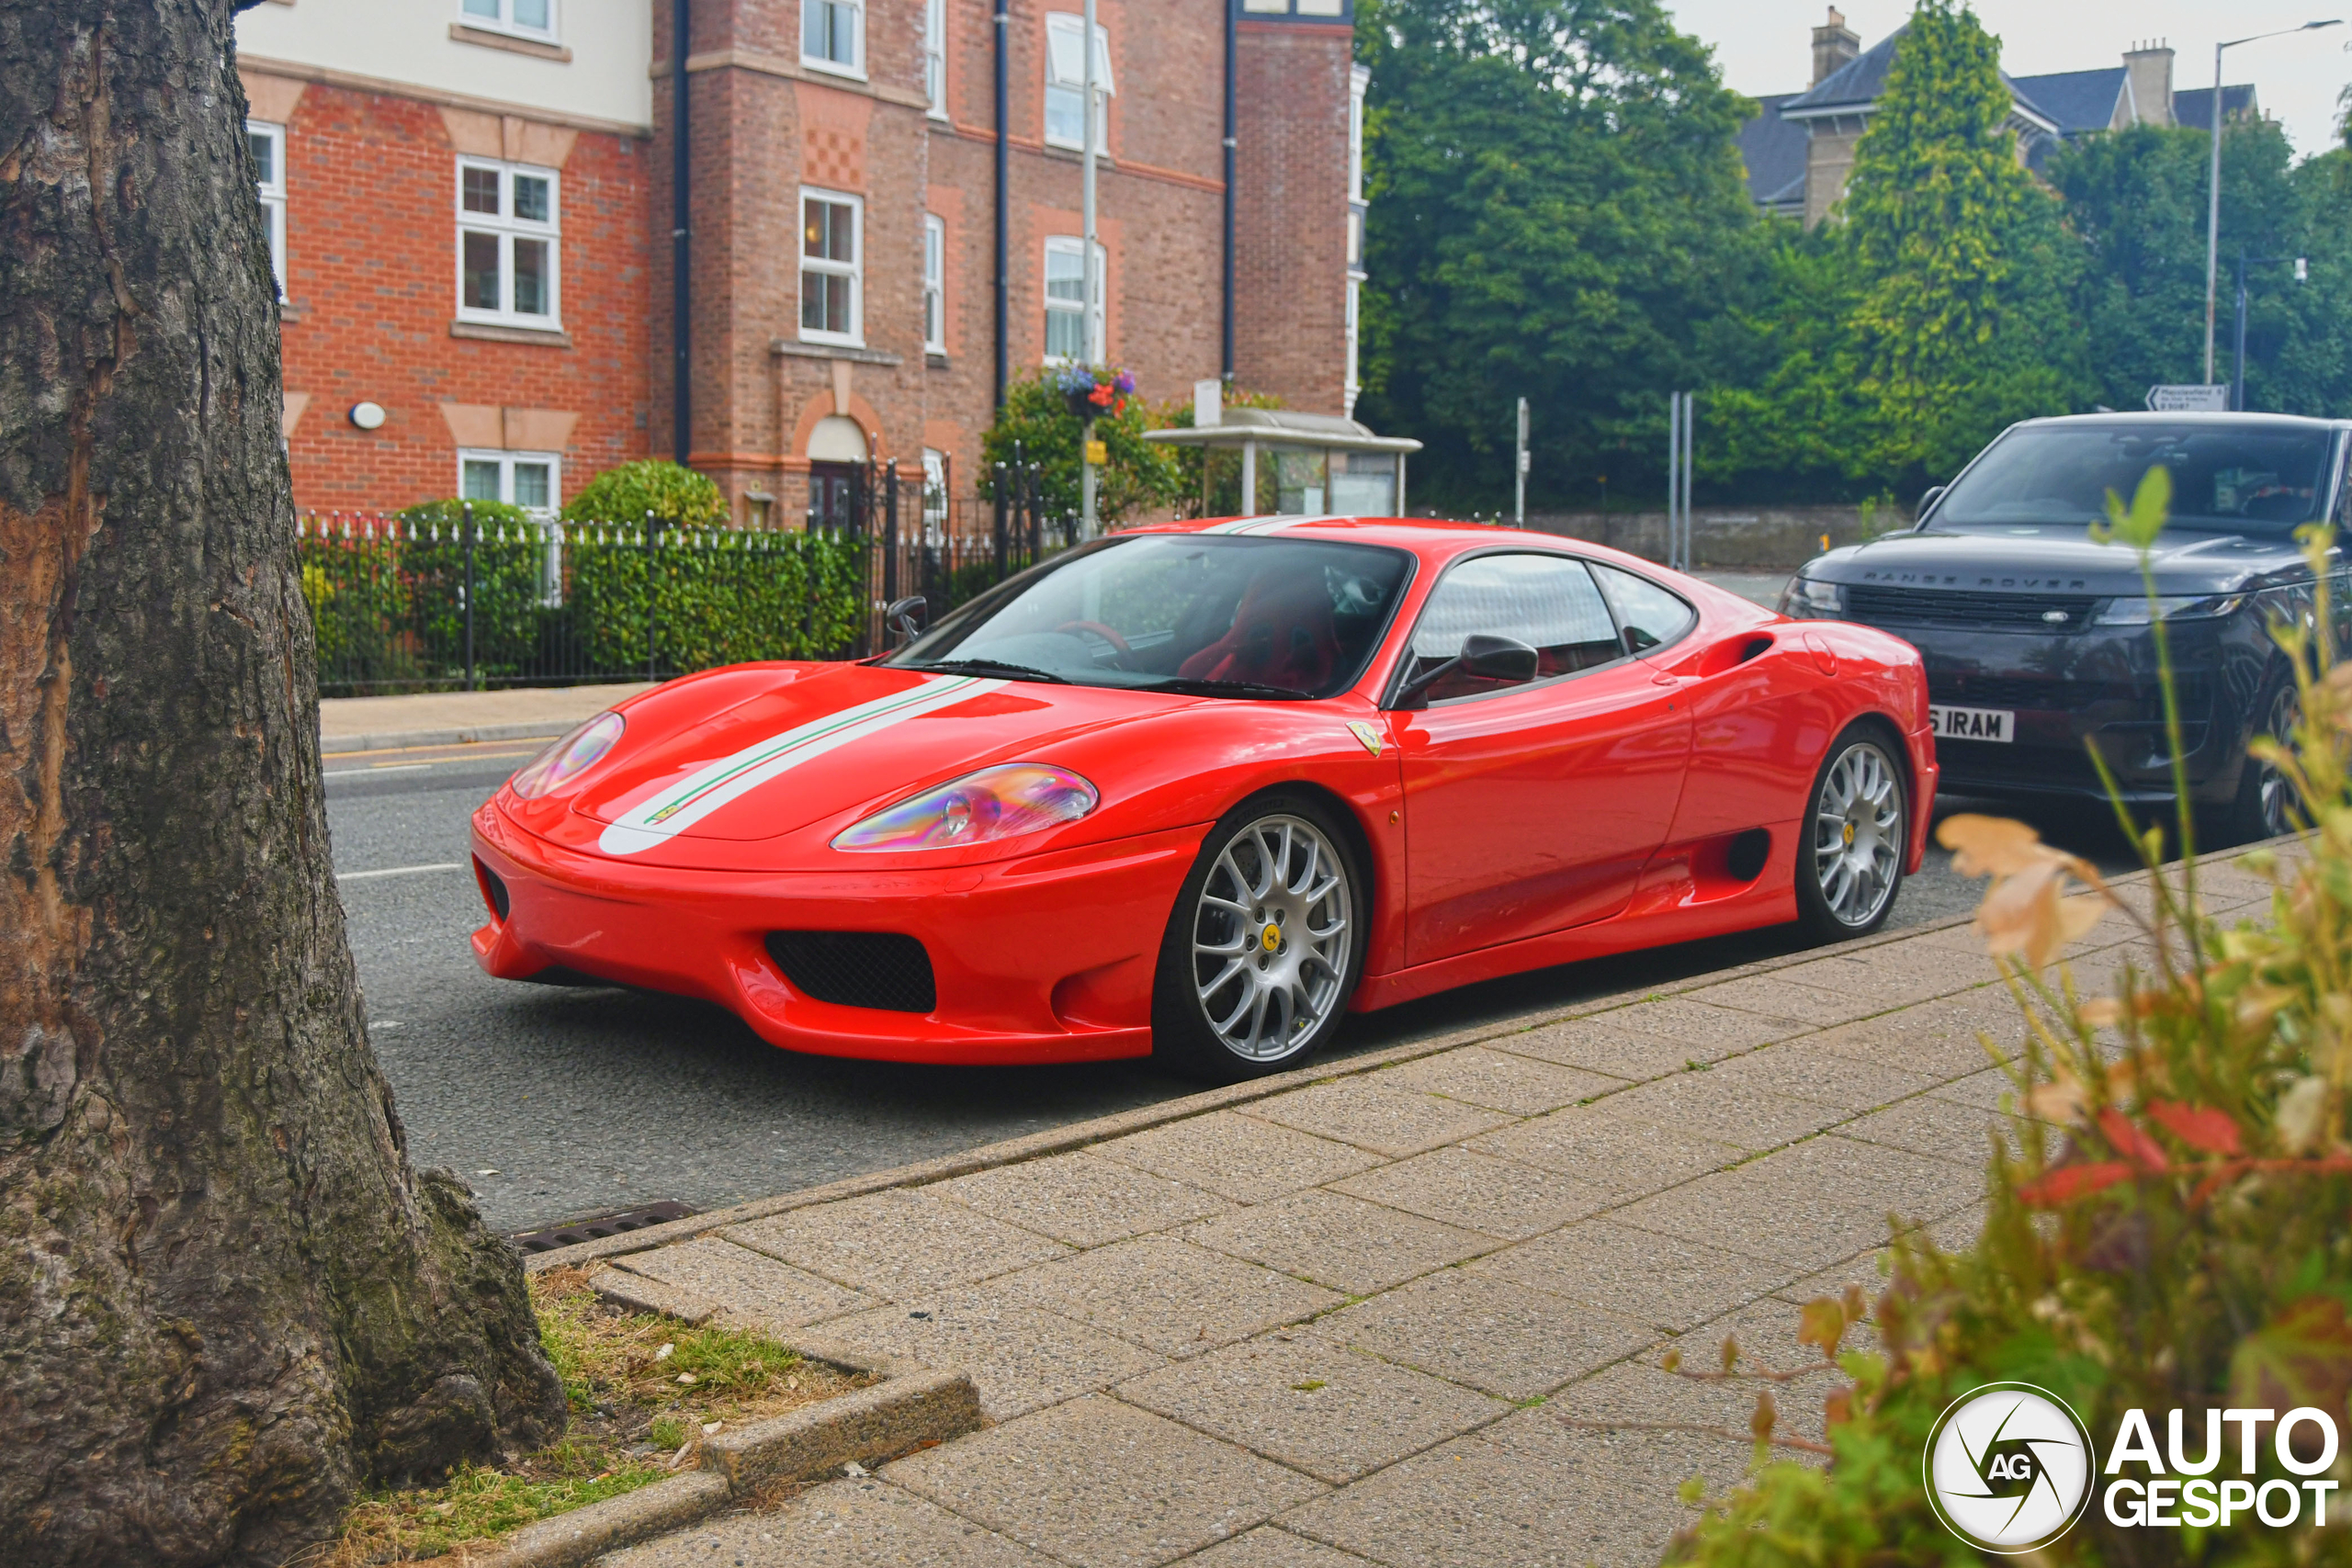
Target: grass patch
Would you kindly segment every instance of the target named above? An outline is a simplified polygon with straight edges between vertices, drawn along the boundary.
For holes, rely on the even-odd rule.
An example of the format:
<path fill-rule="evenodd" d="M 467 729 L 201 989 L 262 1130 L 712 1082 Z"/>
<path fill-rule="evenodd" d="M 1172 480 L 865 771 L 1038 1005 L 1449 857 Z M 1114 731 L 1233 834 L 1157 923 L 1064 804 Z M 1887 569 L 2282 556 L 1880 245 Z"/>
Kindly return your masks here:
<path fill-rule="evenodd" d="M 809 1360 L 768 1336 L 735 1328 L 689 1325 L 658 1314 L 623 1312 L 606 1305 L 588 1288 L 584 1270 L 558 1269 L 530 1278 L 544 1349 L 561 1378 L 570 1408 L 570 1427 L 564 1438 L 547 1449 L 491 1465 L 465 1465 L 436 1485 L 368 1494 L 350 1510 L 338 1542 L 302 1560 L 304 1568 L 365 1568 L 431 1558 L 492 1543 L 531 1523 L 630 1492 L 687 1468 L 705 1436 L 846 1393 L 866 1382 Z"/>

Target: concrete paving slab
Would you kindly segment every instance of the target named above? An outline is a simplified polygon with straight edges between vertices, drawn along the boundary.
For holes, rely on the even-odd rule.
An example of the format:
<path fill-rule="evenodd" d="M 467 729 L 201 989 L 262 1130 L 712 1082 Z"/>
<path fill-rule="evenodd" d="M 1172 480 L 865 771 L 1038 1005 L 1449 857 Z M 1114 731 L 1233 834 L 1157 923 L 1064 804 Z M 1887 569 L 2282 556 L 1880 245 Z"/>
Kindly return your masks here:
<path fill-rule="evenodd" d="M 1810 1040 L 1800 1040 L 1765 1048 L 1713 1065 L 1708 1070 L 1713 1081 L 1706 1087 L 1715 1094 L 1734 1098 L 1753 1090 L 1830 1106 L 1850 1113 L 1871 1110 L 1938 1086 L 1937 1077 L 1827 1050 Z"/>
<path fill-rule="evenodd" d="M 1473 1136 L 1515 1120 L 1507 1114 L 1384 1082 L 1385 1073 L 1330 1080 L 1247 1105 L 1242 1114 L 1351 1145 L 1394 1159 Z"/>
<path fill-rule="evenodd" d="M 1799 1307 L 1823 1296 L 1842 1300 L 1849 1285 L 1860 1289 L 1866 1303 L 1871 1306 L 1892 1280 L 1887 1263 L 1892 1255 L 1886 1249 L 1876 1249 L 1836 1264 L 1819 1272 L 1791 1281 L 1775 1292 L 1774 1298 Z"/>
<path fill-rule="evenodd" d="M 1344 1302 L 1340 1293 L 1175 1237 L 1148 1236 L 1108 1246 L 1010 1275 L 996 1285 L 1001 1297 L 1080 1320 L 1167 1356 L 1188 1359 L 1271 1328 L 1303 1320 Z"/>
<path fill-rule="evenodd" d="M 1472 1045 L 1387 1069 L 1375 1081 L 1439 1095 L 1516 1116 L 1535 1116 L 1625 1086 L 1623 1079 Z"/>
<path fill-rule="evenodd" d="M 828 1323 L 824 1334 L 849 1346 L 904 1358 L 934 1369 L 966 1371 L 979 1393 L 983 1413 L 992 1421 L 1002 1421 L 1101 1389 L 1168 1364 L 1165 1357 L 1078 1321 L 1006 1297 L 998 1287 L 985 1284 L 916 1298 Z"/>
<path fill-rule="evenodd" d="M 2015 1156 L 2022 1156 L 2022 1145 L 2008 1118 L 1999 1113 L 1928 1094 L 1901 1101 L 1839 1126 L 1839 1135 L 1917 1153 L 1982 1170 L 1989 1160 L 1996 1138 Z"/>
<path fill-rule="evenodd" d="M 1066 1254 L 1069 1249 L 1054 1240 L 942 1201 L 923 1191 L 891 1190 L 795 1211 L 730 1228 L 725 1235 L 740 1244 L 888 1301 L 967 1283 Z"/>
<path fill-rule="evenodd" d="M 1370 1560 L 1339 1551 L 1269 1524 L 1212 1547 L 1186 1561 L 1194 1568 L 1363 1568 Z"/>
<path fill-rule="evenodd" d="M 1753 1181 L 1761 1190 L 1791 1193 L 1817 1192 L 1832 1202 L 1880 1216 L 1893 1211 L 1911 1221 L 1936 1220 L 1978 1199 L 1984 1192 L 1982 1169 L 1844 1136 L 1841 1131 L 1782 1150 L 1729 1174 Z"/>
<path fill-rule="evenodd" d="M 1985 1037 L 2004 1059 L 2021 1052 L 2025 1030 L 2015 1004 L 2005 993 L 1979 990 L 1913 1009 L 1826 1031 L 1806 1042 L 1816 1048 L 1945 1081 L 1981 1070 L 1996 1059 L 1986 1053 Z"/>
<path fill-rule="evenodd" d="M 2013 1103 L 2019 1098 L 2008 1067 L 1991 1066 L 1940 1085 L 1929 1092 L 1933 1099 L 1994 1114 L 2004 1113 L 2004 1100 Z"/>
<path fill-rule="evenodd" d="M 1317 1320 L 1311 1332 L 1346 1342 L 1383 1357 L 1513 1401 L 1542 1397 L 1569 1382 L 1658 1340 L 1656 1327 L 1506 1279 L 1463 1269 L 1446 1269 Z"/>
<path fill-rule="evenodd" d="M 1496 1238 L 1329 1190 L 1312 1190 L 1188 1227 L 1183 1235 L 1198 1245 L 1357 1295 L 1371 1293 L 1497 1247 Z"/>
<path fill-rule="evenodd" d="M 1115 1396 L 1337 1485 L 1507 1415 L 1510 1404 L 1353 1349 L 1340 1340 L 1305 1331 L 1261 1336 L 1121 1384 Z"/>
<path fill-rule="evenodd" d="M 1875 997 L 1860 997 L 1801 984 L 1772 974 L 1747 976 L 1693 990 L 1689 998 L 1710 1005 L 1826 1027 L 1860 1019 L 1900 1004 L 1885 1002 Z"/>
<path fill-rule="evenodd" d="M 1910 953 L 1903 943 L 1892 943 L 1848 956 L 1835 954 L 1772 972 L 1770 980 L 1829 993 L 1857 1006 L 1874 1001 L 1882 1010 L 1906 1007 L 1962 993 L 1997 978 L 1989 959 L 1980 958 L 1973 963 L 1947 953 L 1936 953 L 1925 963 Z"/>
<path fill-rule="evenodd" d="M 1258 1526 L 1274 1514 L 1319 1495 L 1325 1488 L 1306 1476 L 1158 1416 L 1102 1396 L 1065 1404 L 895 1462 L 881 1472 L 885 1478 L 1001 1534 L 1082 1568 L 1152 1568 Z"/>
<path fill-rule="evenodd" d="M 1174 1227 L 1227 1212 L 1233 1204 L 1215 1194 L 1085 1150 L 981 1172 L 934 1186 L 926 1190 L 1023 1228 L 1082 1247 Z"/>
<path fill-rule="evenodd" d="M 875 1299 L 718 1237 L 707 1236 L 622 1258 L 617 1265 L 623 1269 L 677 1287 L 726 1309 L 732 1317 L 792 1328 L 875 1305 Z"/>
<path fill-rule="evenodd" d="M 1471 1140 L 1464 1147 L 1551 1170 L 1611 1190 L 1622 1197 L 1657 1190 L 1747 1157 L 1747 1152 L 1740 1146 L 1612 1117 L 1597 1106 L 1567 1109 Z"/>
<path fill-rule="evenodd" d="M 1614 1211 L 1610 1217 L 1627 1225 L 1789 1266 L 1795 1271 L 1810 1272 L 1886 1241 L 1889 1228 L 1883 1214 L 1848 1205 L 1819 1191 L 1784 1190 L 1781 1184 L 1750 1177 L 1745 1168 L 1705 1177 Z"/>
<path fill-rule="evenodd" d="M 1715 1086 L 1712 1069 L 1659 1079 L 1611 1097 L 1590 1108 L 1597 1115 L 1623 1122 L 1637 1122 L 1755 1152 L 1773 1148 L 1817 1132 L 1851 1114 L 1843 1109 L 1742 1087 L 1727 1089 Z"/>
<path fill-rule="evenodd" d="M 1380 1163 L 1380 1157 L 1351 1145 L 1227 1111 L 1218 1111 L 1097 1145 L 1092 1152 L 1240 1202 L 1256 1203 L 1349 1176 Z"/>
<path fill-rule="evenodd" d="M 1677 996 L 1609 1010 L 1487 1041 L 1488 1047 L 1637 1080 L 1680 1069 L 1688 1061 L 1708 1061 L 1812 1032 L 1813 1026 L 1799 1021 L 1773 1020 Z"/>
<path fill-rule="evenodd" d="M 731 1514 L 685 1532 L 602 1558 L 604 1568 L 1048 1568 L 1053 1562 L 904 1489 L 876 1478 L 832 1481 L 803 1494 L 773 1513 Z"/>
<path fill-rule="evenodd" d="M 1510 1240 L 1525 1239 L 1594 1213 L 1620 1200 L 1611 1189 L 1555 1171 L 1455 1145 L 1369 1170 L 1331 1185 L 1331 1190 Z"/>
<path fill-rule="evenodd" d="M 1656 1354 L 1611 1367 L 1566 1388 L 1544 1408 L 1564 1423 L 1596 1426 L 1632 1433 L 1662 1424 L 1713 1428 L 1736 1446 L 1747 1442 L 1759 1395 L 1769 1392 L 1774 1404 L 1776 1435 L 1823 1442 L 1826 1398 L 1850 1382 L 1836 1366 L 1822 1367 L 1818 1352 L 1807 1349 L 1801 1358 L 1753 1356 L 1746 1324 L 1708 1325 L 1686 1337 L 1684 1371 L 1664 1371 Z M 1801 1373 L 1785 1384 L 1759 1379 L 1713 1380 L 1719 1371 L 1721 1344 L 1726 1337 L 1737 1340 L 1745 1359 L 1757 1359 L 1777 1371 Z M 1768 1298 L 1769 1307 L 1794 1323 L 1801 1310 L 1792 1303 Z M 1819 1464 L 1819 1457 L 1780 1447 L 1774 1457 Z"/>
<path fill-rule="evenodd" d="M 1464 1267 L 1466 1272 L 1510 1280 L 1678 1334 L 1768 1292 L 1804 1272 L 1803 1269 L 1736 1253 L 1725 1247 L 1658 1235 L 1601 1216 L 1502 1250 Z"/>

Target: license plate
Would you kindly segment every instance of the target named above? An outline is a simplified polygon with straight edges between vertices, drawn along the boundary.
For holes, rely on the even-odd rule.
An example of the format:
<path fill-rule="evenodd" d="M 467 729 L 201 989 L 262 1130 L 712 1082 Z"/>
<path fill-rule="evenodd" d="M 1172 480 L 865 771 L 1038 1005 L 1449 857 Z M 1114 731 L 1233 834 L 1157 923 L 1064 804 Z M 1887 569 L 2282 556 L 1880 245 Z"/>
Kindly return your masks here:
<path fill-rule="evenodd" d="M 1982 709 L 1937 705 L 1929 708 L 1933 734 L 1939 739 L 1958 739 L 2007 743 L 2014 741 L 2014 715 L 2012 711 Z"/>

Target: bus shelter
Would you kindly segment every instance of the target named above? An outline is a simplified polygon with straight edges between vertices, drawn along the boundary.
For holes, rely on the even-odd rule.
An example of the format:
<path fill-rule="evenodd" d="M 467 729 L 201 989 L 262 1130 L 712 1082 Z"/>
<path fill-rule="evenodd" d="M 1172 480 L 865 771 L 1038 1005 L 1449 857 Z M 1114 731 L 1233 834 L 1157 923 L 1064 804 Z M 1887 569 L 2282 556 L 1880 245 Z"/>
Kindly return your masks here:
<path fill-rule="evenodd" d="M 1215 423 L 1148 432 L 1146 441 L 1203 451 L 1204 514 L 1402 516 L 1406 506 L 1407 457 L 1423 446 L 1417 439 L 1380 436 L 1352 419 L 1281 410 L 1229 408 L 1216 411 Z"/>

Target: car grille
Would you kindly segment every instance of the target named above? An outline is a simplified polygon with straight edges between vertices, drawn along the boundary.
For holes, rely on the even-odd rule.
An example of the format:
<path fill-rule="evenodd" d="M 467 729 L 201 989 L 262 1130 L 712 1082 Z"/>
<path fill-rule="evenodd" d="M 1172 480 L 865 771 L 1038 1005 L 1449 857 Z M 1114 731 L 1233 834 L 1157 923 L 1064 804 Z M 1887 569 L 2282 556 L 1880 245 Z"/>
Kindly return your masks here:
<path fill-rule="evenodd" d="M 2050 678 L 1949 673 L 1939 671 L 1929 673 L 1929 700 L 1938 705 L 1999 709 L 2073 713 L 2104 703 L 2129 703 L 2143 708 L 2150 716 L 2160 714 L 2160 693 L 2155 682 L 2072 681 Z M 2175 678 L 2183 714 L 2191 718 L 2202 717 L 2211 703 L 2211 682 L 2198 674 L 2183 673 Z"/>
<path fill-rule="evenodd" d="M 1933 625 L 1989 629 L 2011 629 L 2058 632 L 2079 631 L 2099 601 L 2090 596 L 2006 593 L 1912 589 L 1882 585 L 1849 585 L 1845 590 L 1847 618 L 1877 626 Z M 2043 618 L 2054 611 L 2065 615 L 2064 626 Z"/>
<path fill-rule="evenodd" d="M 937 1008 L 935 980 L 927 953 L 919 940 L 904 934 L 854 931 L 775 931 L 766 936 L 766 948 L 790 983 L 812 999 L 842 1006 L 924 1014 Z"/>

